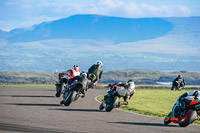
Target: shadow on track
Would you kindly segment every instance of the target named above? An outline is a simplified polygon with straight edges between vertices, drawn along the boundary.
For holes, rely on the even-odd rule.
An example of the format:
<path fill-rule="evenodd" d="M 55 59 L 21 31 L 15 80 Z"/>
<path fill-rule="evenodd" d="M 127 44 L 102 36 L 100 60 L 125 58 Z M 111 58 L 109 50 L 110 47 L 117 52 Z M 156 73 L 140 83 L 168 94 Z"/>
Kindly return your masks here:
<path fill-rule="evenodd" d="M 26 97 L 35 98 L 33 97 L 38 98 L 54 98 L 56 96 L 44 96 L 30 95 L 0 95 L 0 96 L 7 97 Z"/>
<path fill-rule="evenodd" d="M 5 123 L 1 123 L 0 121 L 0 131 L 5 132 L 20 132 L 35 133 L 33 132 L 38 133 L 67 133 L 65 132 L 70 133 L 84 133 L 82 132 L 73 131 L 67 130 L 58 129 L 48 128 L 36 127 L 30 126 L 20 125 Z"/>
<path fill-rule="evenodd" d="M 67 111 L 71 111 L 84 112 L 101 112 L 99 110 L 95 109 L 48 109 L 51 110 L 56 110 Z"/>
<path fill-rule="evenodd" d="M 159 123 L 148 123 L 134 122 L 107 122 L 110 123 L 123 124 L 135 125 L 144 126 L 156 126 L 169 127 L 179 127 L 176 125 L 167 125 Z"/>
<path fill-rule="evenodd" d="M 61 106 L 58 104 L 40 104 L 26 103 L 4 103 L 7 105 L 12 105 L 25 106 Z"/>

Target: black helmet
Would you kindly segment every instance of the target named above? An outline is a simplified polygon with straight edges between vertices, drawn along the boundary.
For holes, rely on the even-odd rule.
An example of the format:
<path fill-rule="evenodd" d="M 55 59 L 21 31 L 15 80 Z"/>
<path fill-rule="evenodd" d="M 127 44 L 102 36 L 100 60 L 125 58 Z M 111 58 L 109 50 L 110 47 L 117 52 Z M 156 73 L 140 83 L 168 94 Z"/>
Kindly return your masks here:
<path fill-rule="evenodd" d="M 182 74 L 181 76 L 179 73 L 178 78 L 182 78 Z"/>

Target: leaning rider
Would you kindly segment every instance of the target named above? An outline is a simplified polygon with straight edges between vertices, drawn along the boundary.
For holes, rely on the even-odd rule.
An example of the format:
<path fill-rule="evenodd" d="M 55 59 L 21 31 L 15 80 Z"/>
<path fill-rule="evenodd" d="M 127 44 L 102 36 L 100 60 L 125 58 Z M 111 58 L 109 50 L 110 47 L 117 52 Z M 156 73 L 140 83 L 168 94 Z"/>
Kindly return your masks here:
<path fill-rule="evenodd" d="M 93 84 L 97 84 L 100 80 L 103 72 L 102 65 L 103 67 L 103 63 L 100 61 L 98 61 L 97 64 L 93 64 L 88 70 L 88 77 L 92 82 L 93 83 L 92 86 L 93 88 Z"/>
<path fill-rule="evenodd" d="M 80 75 L 79 69 L 80 68 L 76 65 L 75 64 L 73 68 L 63 72 L 64 73 L 59 73 L 59 82 L 58 82 L 55 84 L 57 88 L 58 87 L 61 85 L 61 80 L 60 80 L 62 75 L 64 74 L 65 76 L 67 74 L 68 75 L 66 83 L 67 81 L 68 83 L 68 80 L 76 76 Z M 57 92 L 56 93 L 57 95 Z"/>
<path fill-rule="evenodd" d="M 87 74 L 84 72 L 83 71 L 80 75 L 76 76 L 73 78 L 69 79 L 68 83 L 68 87 L 66 88 L 64 93 L 63 96 L 63 100 L 60 101 L 60 104 L 63 104 L 66 98 L 67 91 L 68 91 L 70 87 L 73 87 L 73 82 L 78 81 L 76 82 L 81 82 L 82 86 L 83 85 L 81 94 L 80 95 L 83 99 L 85 96 L 85 91 L 87 88 L 88 83 Z"/>
<path fill-rule="evenodd" d="M 129 101 L 134 94 L 135 92 L 135 85 L 133 81 L 131 80 L 127 81 L 129 82 L 124 83 L 120 82 L 115 84 L 109 84 L 110 88 L 107 92 L 105 96 L 104 97 L 104 103 L 106 99 L 113 91 L 115 91 L 117 87 L 121 87 L 119 88 L 123 87 L 126 91 L 126 93 L 124 97 L 123 96 L 124 101 L 123 102 L 119 102 L 118 106 L 123 105 L 128 105 Z"/>
<path fill-rule="evenodd" d="M 68 74 L 69 72 L 69 78 L 72 78 L 76 76 L 80 75 L 79 68 L 77 65 L 73 65 L 75 66 L 71 69 L 66 71 Z"/>
<path fill-rule="evenodd" d="M 196 102 L 200 102 L 200 87 L 199 89 L 195 91 L 187 92 L 181 95 L 178 100 L 178 104 L 172 109 L 172 113 L 174 110 L 174 112 L 175 117 L 178 113 L 180 111 L 185 109 L 185 97 L 190 96 L 194 96 L 194 99 L 198 101 Z"/>

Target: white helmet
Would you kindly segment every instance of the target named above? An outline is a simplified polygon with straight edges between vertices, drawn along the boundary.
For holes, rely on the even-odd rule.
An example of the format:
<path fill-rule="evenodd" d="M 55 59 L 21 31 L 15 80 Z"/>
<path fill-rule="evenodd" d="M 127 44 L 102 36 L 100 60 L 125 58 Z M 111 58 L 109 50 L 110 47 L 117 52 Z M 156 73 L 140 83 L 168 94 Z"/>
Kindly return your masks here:
<path fill-rule="evenodd" d="M 98 60 L 97 65 L 102 66 L 103 66 L 103 64 L 100 60 L 99 62 Z"/>

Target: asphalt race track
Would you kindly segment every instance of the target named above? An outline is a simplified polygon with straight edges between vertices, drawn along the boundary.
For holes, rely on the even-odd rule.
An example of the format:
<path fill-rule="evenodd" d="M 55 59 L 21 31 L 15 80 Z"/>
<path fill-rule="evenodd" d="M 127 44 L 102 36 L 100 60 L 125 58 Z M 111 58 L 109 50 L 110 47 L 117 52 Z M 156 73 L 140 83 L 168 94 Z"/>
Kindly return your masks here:
<path fill-rule="evenodd" d="M 167 126 L 163 124 L 163 119 L 161 118 L 146 116 L 119 110 L 115 109 L 111 112 L 99 111 L 98 108 L 100 104 L 95 100 L 96 96 L 105 94 L 106 90 L 87 90 L 85 98 L 81 98 L 77 101 L 71 104 L 69 107 L 65 106 L 61 106 L 59 103 L 61 99 L 54 97 L 55 93 L 55 89 L 41 88 L 16 88 L 0 87 L 0 132 L 4 133 L 11 132 L 33 132 L 42 133 L 46 132 L 51 133 L 86 133 L 113 133 L 157 133 L 169 132 L 178 133 L 200 133 L 200 125 L 191 124 L 187 127 L 183 128 L 175 124 L 170 124 Z"/>

